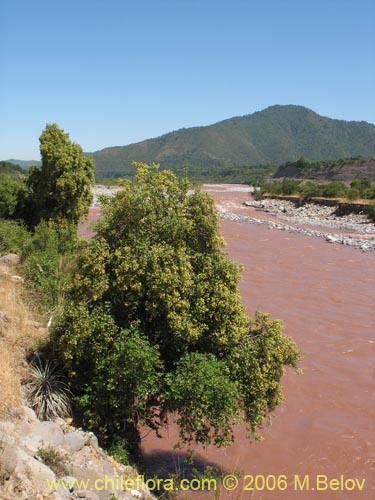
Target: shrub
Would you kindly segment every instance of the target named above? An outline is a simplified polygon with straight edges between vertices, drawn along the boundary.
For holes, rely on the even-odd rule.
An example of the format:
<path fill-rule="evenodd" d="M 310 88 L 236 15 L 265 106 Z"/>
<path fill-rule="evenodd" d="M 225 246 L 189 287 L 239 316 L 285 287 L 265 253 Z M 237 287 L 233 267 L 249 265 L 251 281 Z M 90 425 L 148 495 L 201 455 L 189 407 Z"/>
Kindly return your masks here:
<path fill-rule="evenodd" d="M 322 191 L 321 186 L 312 182 L 307 182 L 301 189 L 301 195 L 309 198 L 312 197 L 317 197 L 321 196 Z"/>
<path fill-rule="evenodd" d="M 69 470 L 67 465 L 66 460 L 60 452 L 56 450 L 51 446 L 44 447 L 38 448 L 37 455 L 45 465 L 51 469 L 56 475 L 56 476 L 61 477 L 65 476 L 69 474 Z"/>
<path fill-rule="evenodd" d="M 29 252 L 31 241 L 31 234 L 27 230 L 23 224 L 15 221 L 9 220 L 4 220 L 0 219 L 0 254 L 13 253 L 17 253 L 23 256 Z"/>
<path fill-rule="evenodd" d="M 367 210 L 368 218 L 373 222 L 375 222 L 375 202 L 373 202 L 368 205 Z"/>
<path fill-rule="evenodd" d="M 14 180 L 10 177 L 5 175 L 0 175 L 0 217 L 8 219 L 9 218 L 15 218 L 20 216 L 19 210 L 20 200 L 25 192 L 26 188 L 23 182 Z"/>
<path fill-rule="evenodd" d="M 348 190 L 347 197 L 350 200 L 356 200 L 360 198 L 360 191 L 357 189 L 353 187 L 352 187 Z"/>
<path fill-rule="evenodd" d="M 34 410 L 37 416 L 41 420 L 50 420 L 57 417 L 65 418 L 71 414 L 70 393 L 69 389 L 62 377 L 48 362 L 43 366 L 39 359 L 38 364 L 30 366 L 30 377 L 29 381 L 24 387 L 26 398 L 30 407 Z"/>
<path fill-rule="evenodd" d="M 23 272 L 27 281 L 28 287 L 38 293 L 40 300 L 41 309 L 51 310 L 62 300 L 66 283 L 68 279 L 68 272 L 71 262 L 74 257 L 74 252 L 77 245 L 77 239 L 75 226 L 69 225 L 65 222 L 58 223 L 50 221 L 42 221 L 36 226 L 34 234 L 31 238 L 31 242 L 28 249 L 29 255 L 23 266 Z"/>
<path fill-rule="evenodd" d="M 338 198 L 342 197 L 344 198 L 347 196 L 348 190 L 347 186 L 344 183 L 340 182 L 332 182 L 322 188 L 322 195 L 323 197 L 332 198 Z"/>

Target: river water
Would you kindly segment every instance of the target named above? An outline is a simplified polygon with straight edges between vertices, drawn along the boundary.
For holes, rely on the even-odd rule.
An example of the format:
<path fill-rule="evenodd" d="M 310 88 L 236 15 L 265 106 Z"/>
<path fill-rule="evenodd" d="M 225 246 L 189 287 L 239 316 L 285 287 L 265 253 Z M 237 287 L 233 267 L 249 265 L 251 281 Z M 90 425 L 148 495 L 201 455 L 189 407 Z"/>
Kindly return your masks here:
<path fill-rule="evenodd" d="M 365 253 L 342 245 L 330 244 L 322 239 L 270 229 L 266 226 L 222 220 L 221 231 L 227 243 L 227 253 L 232 260 L 244 266 L 240 291 L 249 314 L 253 315 L 257 308 L 271 313 L 273 318 L 283 320 L 286 335 L 293 337 L 303 354 L 302 376 L 289 370 L 283 380 L 285 401 L 275 413 L 272 425 L 261 432 L 264 440 L 260 442 L 249 442 L 242 427 L 237 427 L 234 445 L 224 449 L 194 447 L 198 465 L 215 466 L 228 473 L 240 471 L 239 484 L 233 493 L 221 493 L 222 498 L 262 500 L 293 499 L 303 500 L 375 499 L 374 417 L 375 401 L 374 397 L 375 283 L 374 253 Z M 186 467 L 183 463 L 184 451 L 174 451 L 173 446 L 177 440 L 177 427 L 172 424 L 164 431 L 162 440 L 153 433 L 143 433 L 142 447 L 149 470 L 162 475 L 168 472 L 181 472 Z M 205 186 L 215 198 L 219 209 L 259 218 L 259 213 L 241 204 L 250 197 L 241 187 Z M 243 491 L 244 487 L 251 487 L 251 476 L 286 476 L 287 488 L 281 481 L 280 488 L 269 492 L 258 477 L 258 491 Z M 214 493 L 201 492 L 193 494 L 196 499 L 215 498 Z M 274 486 L 272 477 L 267 480 L 270 488 Z M 328 481 L 338 478 L 338 482 L 326 483 L 325 475 Z M 363 484 L 362 492 L 355 481 Z M 309 492 L 305 480 L 306 475 L 309 481 Z"/>

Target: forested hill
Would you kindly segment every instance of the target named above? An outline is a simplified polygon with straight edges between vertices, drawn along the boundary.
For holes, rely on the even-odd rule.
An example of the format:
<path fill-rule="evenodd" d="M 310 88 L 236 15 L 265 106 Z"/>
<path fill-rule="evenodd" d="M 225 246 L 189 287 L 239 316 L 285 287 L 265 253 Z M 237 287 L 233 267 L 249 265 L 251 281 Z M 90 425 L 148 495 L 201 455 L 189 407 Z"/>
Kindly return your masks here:
<path fill-rule="evenodd" d="M 96 178 L 128 176 L 133 174 L 132 161 L 156 162 L 161 164 L 162 168 L 181 169 L 185 165 L 189 165 L 189 174 L 196 179 L 212 179 L 224 171 L 252 165 L 276 165 L 289 160 L 295 160 L 302 156 L 308 160 L 327 160 L 360 156 L 365 157 L 375 157 L 375 126 L 366 122 L 351 122 L 323 117 L 305 107 L 292 105 L 276 105 L 250 115 L 228 119 L 209 126 L 183 129 L 127 146 L 107 148 L 93 153 L 96 165 Z"/>
<path fill-rule="evenodd" d="M 4 161 L 0 161 L 0 176 L 5 175 L 11 177 L 15 179 L 20 179 L 24 176 L 25 172 L 20 166 L 10 162 Z"/>

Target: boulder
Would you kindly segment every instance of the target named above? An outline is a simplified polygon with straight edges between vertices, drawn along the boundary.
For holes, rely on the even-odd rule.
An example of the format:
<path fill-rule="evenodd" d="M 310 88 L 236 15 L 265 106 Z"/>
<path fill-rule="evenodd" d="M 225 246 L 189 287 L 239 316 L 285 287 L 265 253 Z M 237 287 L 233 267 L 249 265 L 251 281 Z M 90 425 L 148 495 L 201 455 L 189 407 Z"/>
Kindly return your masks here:
<path fill-rule="evenodd" d="M 9 266 L 15 266 L 20 264 L 20 256 L 16 254 L 12 253 L 0 257 L 0 264 L 6 265 Z"/>
<path fill-rule="evenodd" d="M 22 444 L 33 453 L 36 454 L 39 448 L 45 448 L 49 446 L 57 449 L 64 444 L 64 434 L 60 427 L 55 423 L 51 421 L 39 422 L 40 421 L 30 424 L 30 430 L 28 434 L 25 434 L 22 440 Z"/>
<path fill-rule="evenodd" d="M 51 486 L 56 479 L 54 472 L 47 466 L 30 455 L 20 448 L 16 448 L 17 464 L 13 474 L 26 481 L 31 479 L 40 492 L 47 493 L 51 493 Z"/>
<path fill-rule="evenodd" d="M 24 279 L 20 276 L 14 275 L 12 275 L 10 279 L 11 279 L 12 282 L 17 283 L 24 283 Z"/>
<path fill-rule="evenodd" d="M 8 480 L 13 473 L 17 465 L 17 456 L 16 449 L 13 442 L 8 438 L 4 432 L 0 430 L 0 484 L 5 481 Z"/>
<path fill-rule="evenodd" d="M 64 447 L 68 449 L 71 453 L 75 453 L 79 451 L 84 447 L 87 440 L 83 433 L 79 432 L 80 431 L 76 431 L 74 432 L 69 432 L 64 435 Z"/>

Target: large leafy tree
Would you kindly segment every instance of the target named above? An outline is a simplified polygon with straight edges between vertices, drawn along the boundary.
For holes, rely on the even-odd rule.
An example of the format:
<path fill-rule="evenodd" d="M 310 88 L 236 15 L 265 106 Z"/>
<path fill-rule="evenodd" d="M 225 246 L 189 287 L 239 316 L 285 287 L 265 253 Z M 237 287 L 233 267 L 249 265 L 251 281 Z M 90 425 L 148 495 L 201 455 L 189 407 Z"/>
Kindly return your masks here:
<path fill-rule="evenodd" d="M 41 219 L 50 220 L 48 219 L 59 220 L 64 219 L 69 223 L 76 224 L 86 216 L 92 200 L 90 188 L 94 181 L 94 164 L 93 159 L 85 156 L 80 146 L 70 140 L 69 135 L 59 128 L 57 124 L 48 124 L 40 137 L 40 148 L 42 163 L 40 167 L 36 165 L 31 167 L 26 183 L 30 192 L 25 218 L 29 221 L 31 225 L 36 225 Z"/>
<path fill-rule="evenodd" d="M 238 290 L 239 268 L 226 257 L 218 230 L 219 220 L 211 196 L 168 171 L 161 171 L 154 165 L 136 164 L 137 174 L 134 181 L 125 181 L 122 189 L 115 197 L 104 202 L 103 217 L 97 227 L 97 235 L 84 249 L 78 259 L 71 284 L 67 306 L 52 334 L 52 347 L 67 371 L 77 403 L 86 424 L 108 436 L 136 435 L 137 423 L 142 422 L 157 430 L 171 413 L 177 415 L 182 440 L 222 445 L 231 442 L 233 426 L 243 419 L 254 434 L 282 399 L 280 382 L 285 366 L 296 366 L 300 356 L 292 340 L 282 335 L 280 323 L 259 312 L 252 321 L 245 313 Z"/>

